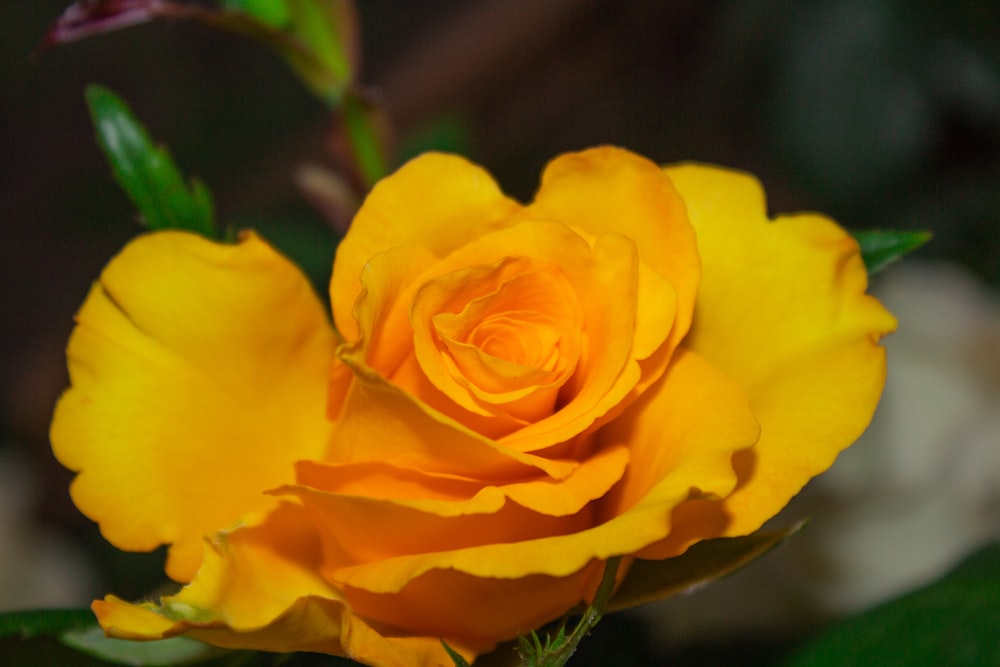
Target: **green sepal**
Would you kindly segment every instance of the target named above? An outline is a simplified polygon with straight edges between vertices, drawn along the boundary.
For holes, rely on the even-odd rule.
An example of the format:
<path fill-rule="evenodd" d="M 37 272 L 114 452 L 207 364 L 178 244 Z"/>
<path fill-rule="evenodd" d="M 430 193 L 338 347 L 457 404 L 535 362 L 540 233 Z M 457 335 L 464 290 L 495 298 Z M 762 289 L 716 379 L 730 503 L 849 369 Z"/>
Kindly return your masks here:
<path fill-rule="evenodd" d="M 210 238 L 215 238 L 214 209 L 211 194 L 198 179 L 192 179 L 189 185 L 165 149 L 154 145 L 146 131 L 123 100 L 106 88 L 96 85 L 89 85 L 85 94 L 99 142 L 109 161 L 116 179 L 138 210 L 145 226 L 152 230 L 177 229 L 192 231 Z"/>
<path fill-rule="evenodd" d="M 128 665 L 139 667 L 193 664 L 219 657 L 233 652 L 185 637 L 176 637 L 148 642 L 124 640 L 107 638 L 99 626 L 94 625 L 89 627 L 70 631 L 62 634 L 59 639 L 68 646 L 109 663 Z"/>
<path fill-rule="evenodd" d="M 1000 664 L 1000 543 L 994 543 L 969 557 L 938 582 L 835 625 L 785 663 L 785 667 L 839 667 L 845 665 L 858 667 L 975 667 Z"/>
<path fill-rule="evenodd" d="M 63 632 L 95 625 L 96 621 L 93 612 L 88 609 L 43 609 L 41 610 L 17 611 L 0 613 L 0 637 L 16 636 L 23 638 L 27 638 L 59 634 Z"/>
<path fill-rule="evenodd" d="M 928 242 L 932 236 L 930 232 L 924 231 L 896 231 L 867 230 L 851 232 L 861 249 L 861 254 L 869 275 L 874 274 Z"/>
<path fill-rule="evenodd" d="M 725 576 L 766 554 L 801 529 L 804 522 L 786 529 L 773 531 L 759 531 L 747 536 L 706 540 L 695 544 L 680 556 L 662 560 L 635 560 L 623 582 L 610 600 L 609 610 L 618 610 L 679 594 L 696 586 Z"/>
<path fill-rule="evenodd" d="M 457 652 L 453 649 L 443 640 L 441 640 L 441 644 L 453 662 L 456 667 L 471 667 L 467 661 Z"/>

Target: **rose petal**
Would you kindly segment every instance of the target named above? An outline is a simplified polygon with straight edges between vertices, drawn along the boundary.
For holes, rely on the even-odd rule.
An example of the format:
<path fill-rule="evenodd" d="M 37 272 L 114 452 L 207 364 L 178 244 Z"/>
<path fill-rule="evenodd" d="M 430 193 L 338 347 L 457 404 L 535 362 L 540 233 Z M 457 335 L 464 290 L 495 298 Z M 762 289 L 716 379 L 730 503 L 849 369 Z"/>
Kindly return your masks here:
<path fill-rule="evenodd" d="M 521 256 L 451 272 L 423 284 L 414 296 L 410 311 L 416 359 L 430 382 L 471 413 L 512 417 L 516 421 L 535 421 L 552 413 L 560 387 L 577 367 L 582 325 L 581 307 L 573 286 L 558 267 Z"/>
<path fill-rule="evenodd" d="M 494 643 L 515 638 L 564 615 L 572 608 L 593 598 L 603 567 L 601 562 L 594 562 L 566 577 L 530 575 L 516 579 L 481 578 L 454 571 L 432 570 L 412 581 L 402 594 L 379 595 L 363 590 L 349 589 L 348 596 L 352 608 L 360 615 L 387 623 L 404 623 L 418 633 L 436 637 L 448 630 L 473 642 Z"/>
<path fill-rule="evenodd" d="M 361 273 L 369 259 L 375 255 L 401 245 L 422 249 L 436 257 L 443 257 L 456 248 L 502 226 L 507 218 L 521 206 L 504 195 L 488 172 L 458 156 L 429 153 L 410 161 L 393 174 L 377 183 L 366 199 L 338 248 L 331 285 L 331 298 L 336 326 L 347 340 L 355 339 L 359 331 L 350 311 L 361 289 Z"/>
<path fill-rule="evenodd" d="M 558 479 L 565 478 L 579 466 L 579 462 L 540 457 L 508 448 L 465 427 L 451 418 L 432 409 L 363 364 L 350 347 L 344 345 L 339 352 L 343 361 L 352 368 L 355 378 L 339 416 L 325 459 L 340 463 L 385 461 L 397 466 L 449 474 L 474 477 L 487 482 L 502 482 L 536 475 L 539 471 Z"/>
<path fill-rule="evenodd" d="M 741 389 L 694 352 L 679 351 L 666 376 L 646 393 L 640 405 L 598 435 L 605 447 L 623 444 L 636 448 L 637 459 L 630 461 L 623 488 L 612 493 L 593 527 L 575 533 L 507 544 L 503 543 L 392 558 L 356 566 L 340 568 L 328 575 L 339 584 L 382 594 L 404 592 L 410 582 L 433 570 L 455 570 L 479 577 L 514 579 L 535 574 L 564 578 L 582 569 L 588 562 L 636 552 L 667 537 L 672 532 L 671 511 L 692 495 L 726 497 L 738 481 L 732 467 L 733 455 L 753 445 L 760 431 Z"/>
<path fill-rule="evenodd" d="M 327 557 L 323 573 L 334 578 L 341 567 L 454 549 L 465 549 L 474 546 L 520 542 L 580 531 L 592 522 L 592 512 L 584 511 L 564 517 L 552 517 L 533 512 L 513 503 L 507 503 L 502 489 L 486 486 L 466 501 L 384 499 L 320 492 L 306 487 L 292 486 L 279 488 L 276 493 L 292 495 L 310 510 L 324 537 Z"/>
<path fill-rule="evenodd" d="M 540 451 L 556 443 L 564 443 L 588 429 L 611 411 L 624 408 L 624 404 L 642 378 L 641 369 L 633 354 L 636 326 L 639 264 L 635 245 L 630 239 L 616 234 L 607 234 L 596 239 L 593 250 L 593 270 L 571 280 L 580 292 L 584 313 L 585 352 L 578 365 L 578 370 L 562 390 L 571 398 L 554 414 L 548 418 L 529 424 L 501 439 L 505 445 L 524 451 Z M 667 321 L 673 320 L 674 301 L 666 298 L 661 315 Z"/>
<path fill-rule="evenodd" d="M 375 255 L 368 260 L 361 275 L 361 290 L 354 305 L 353 318 L 357 325 L 358 339 L 349 343 L 353 355 L 363 359 L 365 364 L 387 377 L 394 377 L 402 363 L 412 355 L 413 344 L 409 318 L 409 307 L 414 293 L 422 283 L 421 276 L 438 261 L 427 250 L 406 247 L 389 250 Z"/>
<path fill-rule="evenodd" d="M 51 432 L 53 450 L 64 466 L 79 473 L 70 488 L 75 504 L 99 524 L 105 537 L 119 548 L 144 551 L 171 542 L 168 573 L 177 580 L 189 580 L 200 563 L 202 536 L 276 504 L 260 492 L 291 480 L 294 460 L 320 456 L 330 429 L 324 417 L 327 376 L 335 341 L 319 300 L 299 270 L 251 233 L 235 245 L 216 244 L 186 233 L 164 232 L 138 237 L 107 266 L 79 313 L 68 351 L 72 385 L 57 405 Z"/>
<path fill-rule="evenodd" d="M 554 480 L 542 474 L 531 480 L 489 486 L 456 476 L 434 475 L 374 462 L 343 465 L 303 462 L 297 465 L 299 484 L 282 487 L 272 493 L 294 496 L 313 513 L 315 523 L 322 528 L 327 555 L 323 570 L 329 572 L 345 566 L 387 558 L 501 542 L 513 542 L 578 531 L 593 523 L 593 509 L 586 505 L 605 494 L 621 477 L 629 456 L 625 446 L 612 446 L 588 458 L 566 480 Z"/>
<path fill-rule="evenodd" d="M 667 347 L 674 348 L 688 331 L 697 294 L 700 269 L 695 236 L 685 213 L 685 204 L 661 169 L 651 161 L 625 150 L 608 146 L 559 156 L 546 165 L 540 188 L 533 203 L 523 213 L 524 217 L 560 220 L 595 238 L 608 233 L 621 234 L 635 241 L 641 263 L 672 284 L 675 295 L 668 312 L 662 311 L 656 292 L 639 302 L 637 313 L 637 358 L 642 359 L 666 340 Z M 666 329 L 655 325 L 667 313 L 672 326 Z M 647 333 L 652 340 L 644 340 L 642 333 Z"/>
<path fill-rule="evenodd" d="M 405 364 L 391 375 L 391 380 L 426 404 L 490 438 L 502 437 L 504 445 L 523 452 L 538 451 L 567 441 L 588 429 L 608 412 L 622 409 L 643 377 L 639 366 L 632 358 L 635 331 L 637 280 L 640 271 L 635 244 L 623 236 L 609 233 L 595 240 L 593 247 L 562 223 L 528 220 L 487 235 L 464 246 L 437 263 L 431 268 L 432 275 L 445 275 L 473 266 L 488 266 L 506 257 L 524 256 L 558 266 L 577 291 L 583 311 L 586 345 L 592 352 L 580 359 L 577 372 L 561 390 L 569 397 L 558 413 L 528 425 L 501 416 L 498 423 L 489 423 L 489 416 L 455 407 L 476 400 L 468 390 L 456 384 L 453 394 L 441 393 L 418 369 Z M 384 330 L 389 322 L 376 319 L 388 309 L 368 304 L 368 298 L 396 292 L 385 285 L 399 283 L 393 267 L 383 260 L 398 253 L 391 252 L 373 259 L 382 270 L 365 272 L 366 287 L 356 312 L 364 315 L 362 331 Z M 656 308 L 659 329 L 668 329 L 673 319 L 672 287 L 655 290 L 663 301 Z M 343 358 L 356 366 L 368 358 L 364 341 L 344 347 Z M 427 367 L 442 387 L 448 384 L 448 369 L 433 370 L 430 355 Z M 549 451 L 547 456 L 562 456 L 559 451 Z M 398 298 L 408 303 L 406 295 Z M 379 369 L 385 376 L 387 369 Z"/>
<path fill-rule="evenodd" d="M 742 385 L 763 431 L 756 448 L 736 460 L 741 485 L 721 509 L 728 517 L 723 535 L 749 534 L 772 516 L 812 477 L 829 467 L 837 454 L 857 438 L 870 421 L 884 383 L 885 355 L 877 341 L 896 327 L 895 319 L 873 298 L 865 294 L 868 278 L 856 244 L 845 231 L 821 216 L 806 214 L 767 220 L 763 191 L 755 179 L 747 175 L 712 167 L 685 165 L 666 170 L 688 203 L 688 211 L 697 232 L 704 273 L 693 330 L 683 344 L 707 358 Z M 703 528 L 718 520 L 720 508 L 695 501 L 681 510 L 685 529 L 672 537 L 678 544 L 705 536 Z"/>
<path fill-rule="evenodd" d="M 449 636 L 411 637 L 384 627 L 377 630 L 354 614 L 336 591 L 317 575 L 321 553 L 313 528 L 301 509 L 285 504 L 261 525 L 236 531 L 207 544 L 204 566 L 193 582 L 176 595 L 163 599 L 160 606 L 150 603 L 131 605 L 112 596 L 92 606 L 108 636 L 125 639 L 157 639 L 183 634 L 218 646 L 271 651 L 312 651 L 346 656 L 367 664 L 413 667 L 450 664 L 438 638 Z M 470 660 L 478 653 L 491 648 L 491 644 L 480 642 L 473 648 L 465 639 L 448 639 L 448 643 Z"/>
<path fill-rule="evenodd" d="M 346 464 L 310 461 L 299 462 L 296 466 L 298 484 L 320 491 L 391 501 L 396 500 L 415 501 L 403 504 L 429 512 L 437 512 L 443 516 L 475 513 L 457 506 L 460 502 L 472 499 L 487 489 L 496 489 L 500 494 L 527 509 L 552 516 L 565 516 L 579 511 L 588 503 L 603 496 L 621 477 L 629 460 L 628 448 L 621 446 L 609 446 L 582 460 L 581 464 L 566 479 L 555 479 L 546 475 L 538 475 L 531 479 L 484 487 L 482 480 L 454 475 L 431 473 L 410 468 L 403 468 L 381 461 Z"/>

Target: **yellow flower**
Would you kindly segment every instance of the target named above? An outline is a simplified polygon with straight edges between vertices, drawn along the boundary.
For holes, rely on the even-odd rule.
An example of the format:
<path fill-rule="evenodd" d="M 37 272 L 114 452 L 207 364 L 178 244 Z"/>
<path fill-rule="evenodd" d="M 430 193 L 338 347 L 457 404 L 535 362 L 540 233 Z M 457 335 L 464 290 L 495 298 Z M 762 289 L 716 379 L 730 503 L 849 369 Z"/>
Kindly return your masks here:
<path fill-rule="evenodd" d="M 830 220 L 809 213 L 767 221 L 762 189 L 747 175 L 700 165 L 661 168 L 622 149 L 600 148 L 558 157 L 546 168 L 536 200 L 526 207 L 504 196 L 487 172 L 458 157 L 429 153 L 376 185 L 338 250 L 330 292 L 336 332 L 299 270 L 250 232 L 235 245 L 219 245 L 177 231 L 137 238 L 106 268 L 81 310 L 68 352 L 72 385 L 59 404 L 52 427 L 53 448 L 63 464 L 79 473 L 71 488 L 75 503 L 121 549 L 144 550 L 170 543 L 168 574 L 189 586 L 156 604 L 131 605 L 111 596 L 93 607 L 111 636 L 143 639 L 185 634 L 222 646 L 325 651 L 375 665 L 450 665 L 439 638 L 470 658 L 566 612 L 592 594 L 607 558 L 620 555 L 659 559 L 677 555 L 699 540 L 752 533 L 862 432 L 872 415 L 884 382 L 884 352 L 877 342 L 896 322 L 866 291 L 866 273 L 855 242 Z"/>

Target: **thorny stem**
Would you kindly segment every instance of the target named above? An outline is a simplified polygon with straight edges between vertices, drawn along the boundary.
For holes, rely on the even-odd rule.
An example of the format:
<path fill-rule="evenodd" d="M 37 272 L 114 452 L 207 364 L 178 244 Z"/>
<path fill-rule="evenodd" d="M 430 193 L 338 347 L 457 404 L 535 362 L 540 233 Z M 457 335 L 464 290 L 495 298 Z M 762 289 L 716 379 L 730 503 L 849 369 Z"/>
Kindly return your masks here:
<path fill-rule="evenodd" d="M 573 630 L 568 636 L 564 636 L 561 629 L 555 640 L 549 639 L 544 647 L 539 646 L 537 635 L 532 633 L 533 641 L 521 641 L 521 658 L 523 667 L 563 667 L 575 652 L 582 638 L 594 628 L 606 612 L 611 596 L 614 591 L 617 575 L 621 560 L 620 556 L 609 559 L 606 563 L 603 576 L 593 600 L 588 606 Z"/>

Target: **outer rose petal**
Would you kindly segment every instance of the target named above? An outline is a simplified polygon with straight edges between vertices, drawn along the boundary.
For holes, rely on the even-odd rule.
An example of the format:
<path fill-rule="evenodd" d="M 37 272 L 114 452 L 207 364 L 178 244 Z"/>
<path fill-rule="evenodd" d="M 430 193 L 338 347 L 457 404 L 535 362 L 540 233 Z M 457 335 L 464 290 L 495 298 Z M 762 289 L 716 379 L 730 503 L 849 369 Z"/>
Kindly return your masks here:
<path fill-rule="evenodd" d="M 778 512 L 807 481 L 830 466 L 838 453 L 856 440 L 871 419 L 885 381 L 885 353 L 878 340 L 897 326 L 894 319 L 875 298 L 866 295 L 867 275 L 856 243 L 839 227 L 820 215 L 804 214 L 767 221 L 763 190 L 749 175 L 706 166 L 686 165 L 666 169 L 687 203 L 703 262 L 703 279 L 692 330 L 682 345 L 705 356 L 744 387 L 762 430 L 758 446 L 735 460 L 741 484 L 721 505 L 692 501 L 674 516 L 680 528 L 665 545 L 642 556 L 662 557 L 674 554 L 694 540 L 715 535 L 746 535 Z"/>
<path fill-rule="evenodd" d="M 337 592 L 317 575 L 321 551 L 314 531 L 301 510 L 293 505 L 283 505 L 262 524 L 219 537 L 207 545 L 204 564 L 194 581 L 177 595 L 161 600 L 161 607 L 150 603 L 133 606 L 112 596 L 92 606 L 108 636 L 126 639 L 157 639 L 184 634 L 218 646 L 276 651 L 312 651 L 347 656 L 368 664 L 419 667 L 452 665 L 437 637 L 406 637 L 385 628 L 378 630 L 352 613 Z M 471 660 L 476 651 L 488 650 L 492 645 L 480 643 L 474 649 L 456 638 L 447 642 Z"/>
<path fill-rule="evenodd" d="M 167 572 L 178 581 L 190 580 L 201 561 L 201 537 L 276 503 L 261 492 L 293 479 L 293 461 L 322 456 L 329 430 L 325 415 L 327 377 L 335 341 L 319 300 L 300 271 L 253 234 L 246 234 L 238 245 L 220 245 L 183 232 L 162 232 L 138 237 L 107 266 L 79 313 L 67 354 L 72 385 L 56 407 L 51 432 L 54 453 L 65 466 L 79 473 L 70 490 L 80 511 L 100 523 L 104 536 L 118 548 L 148 551 L 163 543 L 172 543 Z"/>
<path fill-rule="evenodd" d="M 505 220 L 520 207 L 504 195 L 488 172 L 458 156 L 429 153 L 416 158 L 376 184 L 356 216 L 348 233 L 338 247 L 330 289 L 336 326 L 346 340 L 353 340 L 359 332 L 352 316 L 353 305 L 361 289 L 360 278 L 362 270 L 373 255 L 403 245 L 421 248 L 430 255 L 439 258 L 470 241 L 502 226 Z"/>

